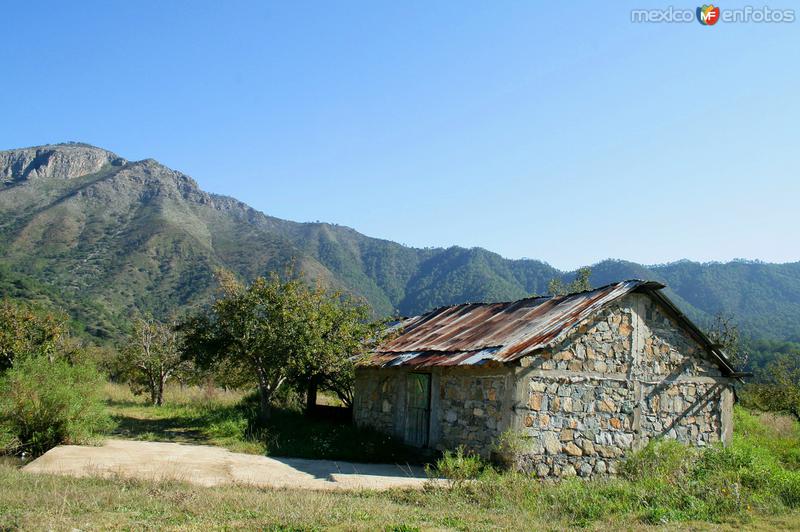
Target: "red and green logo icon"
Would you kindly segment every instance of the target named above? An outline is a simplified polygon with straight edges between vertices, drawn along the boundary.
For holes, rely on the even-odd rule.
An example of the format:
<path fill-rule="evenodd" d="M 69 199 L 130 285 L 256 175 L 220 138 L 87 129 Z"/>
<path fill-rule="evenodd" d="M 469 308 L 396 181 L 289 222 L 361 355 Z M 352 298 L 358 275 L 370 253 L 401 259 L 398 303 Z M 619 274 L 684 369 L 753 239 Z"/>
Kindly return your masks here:
<path fill-rule="evenodd" d="M 704 5 L 697 8 L 696 15 L 698 22 L 703 25 L 710 26 L 715 24 L 719 21 L 720 15 L 720 8 L 712 5 Z"/>

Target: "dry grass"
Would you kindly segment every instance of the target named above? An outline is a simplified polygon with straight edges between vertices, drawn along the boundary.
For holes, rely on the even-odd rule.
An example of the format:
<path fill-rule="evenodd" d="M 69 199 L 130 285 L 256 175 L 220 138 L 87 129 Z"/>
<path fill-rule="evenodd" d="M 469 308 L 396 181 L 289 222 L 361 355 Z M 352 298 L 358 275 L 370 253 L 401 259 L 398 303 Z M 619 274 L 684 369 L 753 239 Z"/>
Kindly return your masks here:
<path fill-rule="evenodd" d="M 44 475 L 34 476 L 0 465 L 0 484 L 14 488 L 0 490 L 0 528 L 105 530 L 112 529 L 195 529 L 361 530 L 464 529 L 529 529 L 533 521 L 518 513 L 497 513 L 479 509 L 423 507 L 403 501 L 403 497 L 391 494 L 314 492 L 295 490 L 272 490 L 243 487 L 202 488 L 175 482 L 148 482 L 119 479 L 77 479 Z"/>
<path fill-rule="evenodd" d="M 233 405 L 240 401 L 246 394 L 237 390 L 224 390 L 216 387 L 182 386 L 171 384 L 164 389 L 164 402 L 166 407 L 175 406 L 196 405 L 206 403 L 215 403 L 221 405 Z M 112 406 L 119 405 L 129 405 L 150 406 L 147 395 L 134 395 L 127 385 L 108 382 L 103 390 L 106 401 Z"/>
<path fill-rule="evenodd" d="M 792 438 L 796 439 L 799 437 L 797 421 L 795 417 L 790 415 L 770 412 L 763 412 L 758 415 L 758 421 L 770 430 L 776 435 L 782 438 Z"/>

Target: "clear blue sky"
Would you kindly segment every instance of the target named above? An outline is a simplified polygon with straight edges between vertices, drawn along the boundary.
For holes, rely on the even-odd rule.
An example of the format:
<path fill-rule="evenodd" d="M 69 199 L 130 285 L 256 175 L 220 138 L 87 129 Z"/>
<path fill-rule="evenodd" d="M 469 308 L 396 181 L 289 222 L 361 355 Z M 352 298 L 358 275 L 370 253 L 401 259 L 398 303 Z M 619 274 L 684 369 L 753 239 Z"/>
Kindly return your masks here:
<path fill-rule="evenodd" d="M 204 189 L 233 196 L 271 215 L 301 221 L 325 221 L 351 226 L 366 234 L 416 246 L 482 246 L 511 258 L 534 257 L 566 269 L 612 257 L 654 264 L 684 258 L 706 261 L 742 257 L 781 262 L 800 260 L 800 24 L 632 24 L 630 8 L 699 5 L 679 2 L 274 2 L 10 2 L 3 6 L 4 31 L 0 52 L 0 149 L 71 140 L 90 142 L 132 160 L 151 157 L 194 177 Z M 800 7 L 789 0 L 769 1 L 771 8 Z"/>

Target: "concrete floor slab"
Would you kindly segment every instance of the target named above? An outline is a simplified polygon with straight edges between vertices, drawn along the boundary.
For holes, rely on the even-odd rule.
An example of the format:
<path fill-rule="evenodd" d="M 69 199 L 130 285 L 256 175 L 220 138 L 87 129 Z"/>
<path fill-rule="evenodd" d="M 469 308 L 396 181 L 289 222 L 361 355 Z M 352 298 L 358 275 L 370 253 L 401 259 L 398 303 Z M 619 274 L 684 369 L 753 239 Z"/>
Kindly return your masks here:
<path fill-rule="evenodd" d="M 79 477 L 88 476 L 117 476 L 150 480 L 180 480 L 204 486 L 239 484 L 277 488 L 297 488 L 317 490 L 360 489 L 420 488 L 428 480 L 423 469 L 417 466 L 406 466 L 387 464 L 367 464 L 336 461 L 270 457 L 236 453 L 218 447 L 175 443 L 120 440 L 111 439 L 99 447 L 66 445 L 52 449 L 23 468 L 26 472 L 70 475 Z"/>

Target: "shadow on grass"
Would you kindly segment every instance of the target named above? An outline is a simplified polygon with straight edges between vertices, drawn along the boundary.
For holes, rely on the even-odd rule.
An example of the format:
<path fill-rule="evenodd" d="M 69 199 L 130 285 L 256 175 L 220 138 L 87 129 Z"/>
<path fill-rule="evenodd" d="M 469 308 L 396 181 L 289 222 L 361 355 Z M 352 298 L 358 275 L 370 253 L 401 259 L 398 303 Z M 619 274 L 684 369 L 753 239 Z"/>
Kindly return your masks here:
<path fill-rule="evenodd" d="M 179 416 L 159 418 L 142 418 L 118 414 L 111 416 L 118 426 L 111 432 L 113 436 L 129 439 L 192 443 L 208 443 L 209 439 L 203 432 L 201 427 L 194 426 L 193 419 L 186 416 Z"/>
<path fill-rule="evenodd" d="M 115 408 L 136 408 L 147 407 L 151 405 L 144 403 L 140 401 L 130 400 L 121 400 L 107 399 L 105 402 L 108 407 Z"/>

